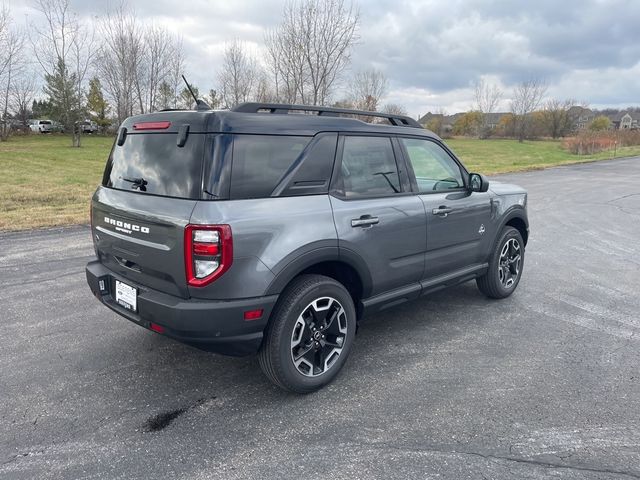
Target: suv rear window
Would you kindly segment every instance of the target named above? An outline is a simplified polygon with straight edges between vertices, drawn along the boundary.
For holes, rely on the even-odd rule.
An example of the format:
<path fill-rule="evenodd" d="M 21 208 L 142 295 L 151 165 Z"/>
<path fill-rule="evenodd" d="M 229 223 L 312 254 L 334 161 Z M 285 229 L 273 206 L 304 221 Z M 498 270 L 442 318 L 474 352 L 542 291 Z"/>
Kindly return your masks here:
<path fill-rule="evenodd" d="M 290 167 L 302 152 L 310 141 L 312 137 L 294 136 L 248 135 L 235 135 L 233 143 L 233 162 L 231 176 L 230 198 L 235 199 L 258 198 L 268 197 L 288 171 Z"/>
<path fill-rule="evenodd" d="M 176 134 L 149 133 L 147 134 L 128 134 L 123 146 L 114 145 L 106 166 L 103 178 L 103 186 L 112 188 L 149 194 L 182 198 L 197 199 L 201 198 L 201 186 L 203 154 L 205 135 L 192 133 L 183 147 L 177 147 Z"/>

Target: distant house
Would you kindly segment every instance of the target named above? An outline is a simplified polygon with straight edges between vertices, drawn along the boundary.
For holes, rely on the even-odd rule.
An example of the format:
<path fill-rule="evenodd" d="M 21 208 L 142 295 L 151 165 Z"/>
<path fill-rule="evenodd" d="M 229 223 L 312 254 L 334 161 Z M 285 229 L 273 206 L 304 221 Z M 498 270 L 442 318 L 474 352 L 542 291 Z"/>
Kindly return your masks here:
<path fill-rule="evenodd" d="M 622 130 L 629 129 L 636 129 L 640 128 L 640 112 L 620 112 L 609 116 L 612 123 L 612 128 Z"/>
<path fill-rule="evenodd" d="M 446 115 L 428 112 L 428 113 L 422 116 L 418 121 L 421 125 L 426 126 L 431 120 L 441 120 L 444 131 L 451 131 L 457 120 L 465 114 L 464 112 L 451 115 Z M 496 112 L 486 114 L 487 126 L 492 129 L 496 128 L 499 124 L 503 116 L 507 115 L 507 113 L 502 113 Z"/>
<path fill-rule="evenodd" d="M 463 113 L 458 113 L 451 115 L 446 115 L 439 113 L 433 113 L 429 112 L 418 119 L 418 123 L 425 127 L 426 127 L 428 123 L 434 120 L 441 121 L 442 128 L 442 132 L 449 132 L 453 130 L 453 126 L 458 118 L 465 114 Z"/>
<path fill-rule="evenodd" d="M 432 120 L 437 119 L 444 119 L 444 115 L 440 113 L 435 113 L 428 112 L 428 113 L 421 117 L 417 122 L 424 126 Z"/>
<path fill-rule="evenodd" d="M 572 130 L 582 130 L 588 128 L 589 124 L 593 121 L 596 116 L 592 110 L 579 106 L 571 106 L 568 111 L 569 116 L 572 120 Z"/>
<path fill-rule="evenodd" d="M 489 113 L 485 114 L 486 124 L 488 128 L 493 129 L 497 128 L 500 124 L 500 122 L 505 115 L 509 115 L 508 113 L 504 112 L 496 112 L 494 113 Z"/>

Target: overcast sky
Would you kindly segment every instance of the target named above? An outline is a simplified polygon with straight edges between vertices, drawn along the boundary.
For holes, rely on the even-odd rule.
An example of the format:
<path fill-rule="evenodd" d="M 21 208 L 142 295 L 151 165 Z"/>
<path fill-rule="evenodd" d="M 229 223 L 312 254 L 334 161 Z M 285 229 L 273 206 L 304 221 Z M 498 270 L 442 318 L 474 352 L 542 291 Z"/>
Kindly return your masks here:
<path fill-rule="evenodd" d="M 501 108 L 507 110 L 512 88 L 517 82 L 534 77 L 544 79 L 548 85 L 548 96 L 556 98 L 573 98 L 599 108 L 610 106 L 619 108 L 640 104 L 640 0 L 546 0 L 526 1 L 504 0 L 360 0 L 359 42 L 352 52 L 352 66 L 344 74 L 343 85 L 354 71 L 373 67 L 382 70 L 389 79 L 390 88 L 385 101 L 402 104 L 414 116 L 441 108 L 450 113 L 467 110 L 472 106 L 472 83 L 481 77 L 500 84 L 504 92 Z M 183 37 L 186 49 L 188 78 L 202 90 L 214 89 L 225 43 L 239 37 L 259 54 L 263 48 L 263 32 L 279 23 L 284 0 L 136 0 L 130 2 L 140 19 L 161 23 Z M 104 15 L 106 1 L 71 1 L 81 15 L 93 17 Z M 8 0 L 14 19 L 21 22 L 38 14 L 29 6 L 29 0 Z"/>

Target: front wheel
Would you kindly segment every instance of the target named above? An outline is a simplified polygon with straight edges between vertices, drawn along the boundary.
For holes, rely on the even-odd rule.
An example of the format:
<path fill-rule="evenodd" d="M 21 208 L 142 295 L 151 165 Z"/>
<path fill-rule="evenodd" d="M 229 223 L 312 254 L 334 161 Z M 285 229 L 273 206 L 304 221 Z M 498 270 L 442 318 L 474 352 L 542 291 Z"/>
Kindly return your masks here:
<path fill-rule="evenodd" d="M 489 265 L 488 270 L 483 276 L 476 279 L 477 286 L 482 293 L 489 297 L 498 299 L 505 298 L 512 294 L 515 290 L 520 280 L 524 263 L 524 252 L 525 254 L 524 242 L 519 231 L 512 227 L 506 227 L 500 235 L 489 260 Z"/>
<path fill-rule="evenodd" d="M 261 369 L 272 382 L 286 390 L 298 393 L 308 393 L 319 389 L 334 379 L 344 364 L 351 349 L 356 329 L 356 314 L 353 300 L 344 286 L 331 278 L 319 275 L 303 275 L 293 280 L 282 295 L 274 311 L 265 335 L 265 339 L 258 356 Z"/>

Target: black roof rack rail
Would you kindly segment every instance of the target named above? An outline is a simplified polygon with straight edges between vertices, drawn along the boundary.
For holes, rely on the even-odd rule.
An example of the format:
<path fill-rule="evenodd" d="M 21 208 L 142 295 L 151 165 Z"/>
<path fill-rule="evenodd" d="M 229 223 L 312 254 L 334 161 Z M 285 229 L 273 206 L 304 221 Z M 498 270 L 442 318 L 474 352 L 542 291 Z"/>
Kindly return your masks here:
<path fill-rule="evenodd" d="M 402 126 L 418 128 L 424 128 L 417 121 L 408 116 L 350 109 L 320 106 L 301 105 L 293 104 L 259 103 L 243 103 L 230 110 L 234 112 L 249 113 L 258 113 L 262 110 L 275 114 L 287 114 L 290 110 L 299 111 L 318 112 L 318 116 L 329 116 L 350 115 L 370 116 L 384 118 L 388 120 L 393 126 Z"/>

